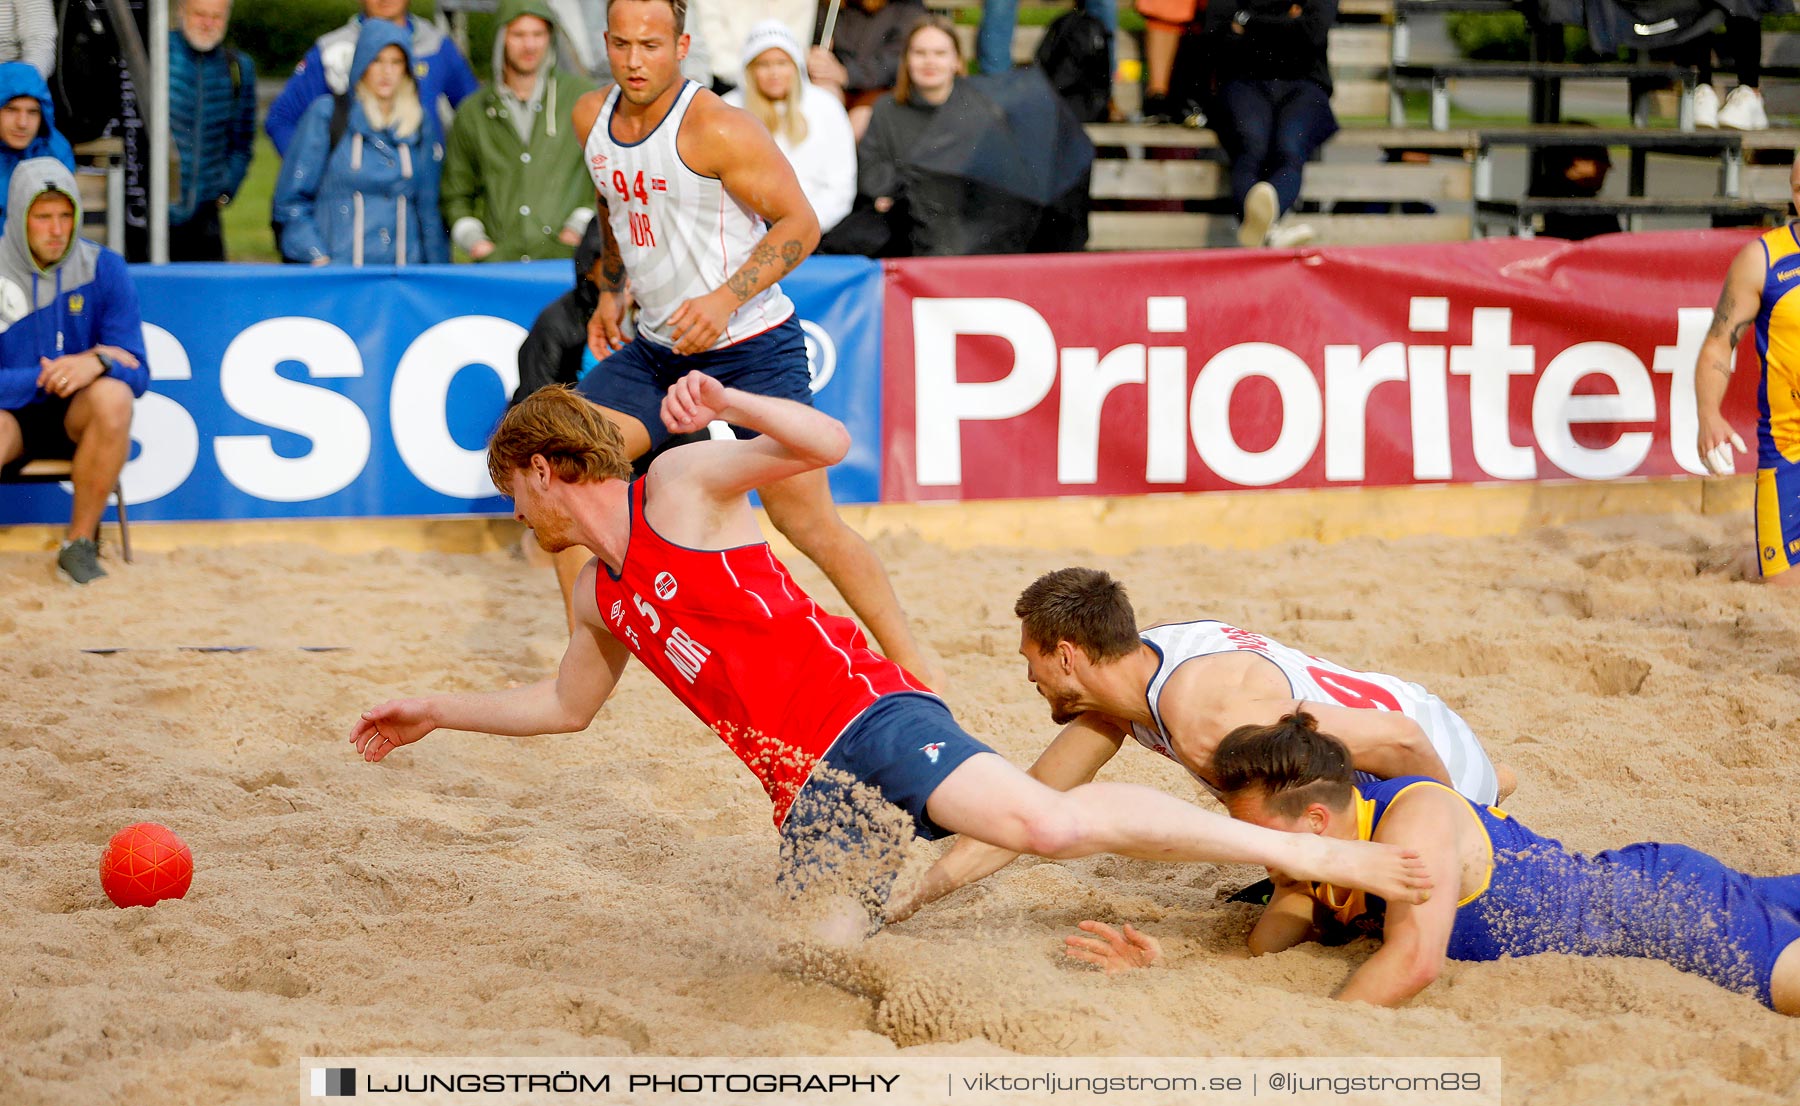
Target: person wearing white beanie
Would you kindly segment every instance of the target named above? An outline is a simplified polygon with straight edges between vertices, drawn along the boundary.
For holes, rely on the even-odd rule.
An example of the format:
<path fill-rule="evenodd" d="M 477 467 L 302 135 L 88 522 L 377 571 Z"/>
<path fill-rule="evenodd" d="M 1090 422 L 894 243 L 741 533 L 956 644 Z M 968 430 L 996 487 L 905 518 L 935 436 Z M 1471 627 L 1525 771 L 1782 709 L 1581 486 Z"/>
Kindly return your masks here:
<path fill-rule="evenodd" d="M 791 163 L 823 231 L 828 231 L 849 213 L 857 192 L 857 164 L 855 140 L 848 115 L 837 97 L 812 84 L 806 76 L 805 51 L 786 23 L 772 18 L 754 25 L 746 36 L 741 54 L 744 81 L 725 96 L 726 103 L 743 108 L 763 122 Z"/>
<path fill-rule="evenodd" d="M 822 5 L 816 0 L 712 0 L 697 16 L 709 39 L 717 48 L 713 69 L 715 78 L 724 84 L 742 87 L 746 78 L 736 56 L 729 55 L 729 44 L 745 42 L 751 30 L 768 20 L 777 20 L 790 31 L 796 41 L 807 42 L 814 29 L 816 14 Z M 690 16 L 690 23 L 695 22 L 696 16 Z"/>

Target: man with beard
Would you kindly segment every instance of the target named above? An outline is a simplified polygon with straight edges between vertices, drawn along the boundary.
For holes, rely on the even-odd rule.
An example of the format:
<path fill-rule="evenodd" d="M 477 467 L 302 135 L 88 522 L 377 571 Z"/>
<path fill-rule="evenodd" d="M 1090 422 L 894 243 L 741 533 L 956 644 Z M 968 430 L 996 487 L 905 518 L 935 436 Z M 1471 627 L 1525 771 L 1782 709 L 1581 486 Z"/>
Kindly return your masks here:
<path fill-rule="evenodd" d="M 571 257 L 594 214 L 592 190 L 581 163 L 579 138 L 571 130 L 568 114 L 575 102 L 594 87 L 584 78 L 555 67 L 556 20 L 546 0 L 502 0 L 494 47 L 494 82 L 463 102 L 457 111 L 447 142 L 441 189 L 441 209 L 453 242 L 475 260 L 520 261 Z"/>
<path fill-rule="evenodd" d="M 179 25 L 170 35 L 170 134 L 180 160 L 180 174 L 169 203 L 168 250 L 170 261 L 225 261 L 226 255 L 221 226 L 221 208 L 235 198 L 250 165 L 255 139 L 256 77 L 253 61 L 225 43 L 232 0 L 182 0 L 178 9 Z"/>

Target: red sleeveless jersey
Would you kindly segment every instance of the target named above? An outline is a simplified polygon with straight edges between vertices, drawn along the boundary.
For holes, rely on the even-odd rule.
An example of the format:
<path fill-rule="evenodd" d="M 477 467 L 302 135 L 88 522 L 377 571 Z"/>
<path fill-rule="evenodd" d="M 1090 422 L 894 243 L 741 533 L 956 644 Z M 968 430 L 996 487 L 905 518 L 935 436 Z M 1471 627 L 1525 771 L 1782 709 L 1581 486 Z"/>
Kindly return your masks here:
<path fill-rule="evenodd" d="M 595 586 L 599 610 L 606 627 L 745 763 L 770 794 L 778 827 L 820 758 L 852 721 L 884 694 L 930 691 L 901 667 L 870 650 L 855 622 L 823 611 L 799 587 L 765 542 L 723 550 L 695 550 L 668 542 L 654 531 L 645 515 L 645 480 L 629 487 L 630 531 L 624 562 L 617 576 L 601 561 Z"/>

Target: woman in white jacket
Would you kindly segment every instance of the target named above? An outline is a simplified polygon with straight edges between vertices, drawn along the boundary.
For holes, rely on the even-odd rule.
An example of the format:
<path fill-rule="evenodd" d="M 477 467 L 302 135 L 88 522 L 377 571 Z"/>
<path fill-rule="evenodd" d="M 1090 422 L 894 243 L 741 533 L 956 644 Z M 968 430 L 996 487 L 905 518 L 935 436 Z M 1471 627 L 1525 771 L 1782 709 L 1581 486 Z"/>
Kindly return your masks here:
<path fill-rule="evenodd" d="M 857 179 L 856 143 L 845 108 L 835 96 L 811 84 L 806 77 L 804 54 L 798 40 L 781 20 L 766 20 L 751 28 L 741 55 L 746 80 L 726 95 L 726 102 L 749 111 L 764 123 L 792 164 L 805 193 L 818 218 L 821 231 L 828 231 L 849 213 L 856 195 Z"/>

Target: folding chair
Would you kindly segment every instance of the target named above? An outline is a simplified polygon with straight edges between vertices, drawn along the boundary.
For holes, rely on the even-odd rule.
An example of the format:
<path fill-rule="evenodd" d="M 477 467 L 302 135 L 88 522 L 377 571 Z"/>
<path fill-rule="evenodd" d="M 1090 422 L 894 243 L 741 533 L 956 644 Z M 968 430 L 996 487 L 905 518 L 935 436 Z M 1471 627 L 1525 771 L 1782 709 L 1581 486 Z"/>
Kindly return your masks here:
<path fill-rule="evenodd" d="M 58 483 L 70 479 L 72 472 L 72 461 L 58 459 L 30 459 L 16 462 L 0 468 L 0 483 Z M 122 493 L 122 486 L 116 486 L 112 494 L 117 510 L 120 543 L 124 561 L 129 564 L 133 561 L 127 518 L 127 506 Z"/>

